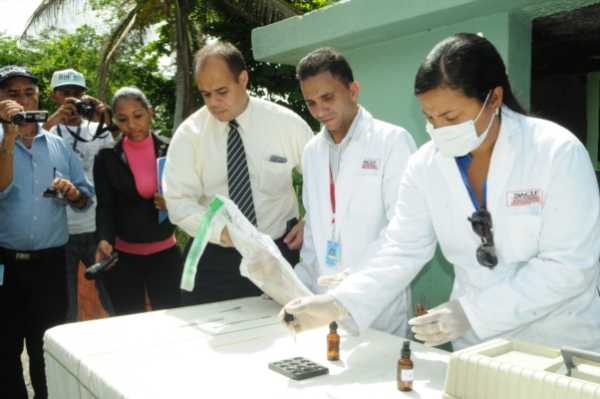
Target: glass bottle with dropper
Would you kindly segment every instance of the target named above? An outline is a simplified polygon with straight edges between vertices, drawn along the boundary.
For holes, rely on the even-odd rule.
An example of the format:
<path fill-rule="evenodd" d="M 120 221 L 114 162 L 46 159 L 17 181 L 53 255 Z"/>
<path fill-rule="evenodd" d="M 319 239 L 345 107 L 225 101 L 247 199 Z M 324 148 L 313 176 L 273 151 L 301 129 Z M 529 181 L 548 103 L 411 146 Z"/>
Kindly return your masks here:
<path fill-rule="evenodd" d="M 398 390 L 403 391 L 411 391 L 413 384 L 413 370 L 414 368 L 412 360 L 410 358 L 411 353 L 409 341 L 404 341 L 403 346 L 401 352 L 401 357 L 398 361 L 397 366 L 397 380 Z"/>
<path fill-rule="evenodd" d="M 337 332 L 338 324 L 334 321 L 329 325 L 330 331 L 327 337 L 327 360 L 339 360 L 340 355 L 339 354 L 340 337 Z"/>
<path fill-rule="evenodd" d="M 424 308 L 423 304 L 421 302 L 417 302 L 416 305 L 415 317 L 417 317 L 428 314 L 428 313 Z"/>

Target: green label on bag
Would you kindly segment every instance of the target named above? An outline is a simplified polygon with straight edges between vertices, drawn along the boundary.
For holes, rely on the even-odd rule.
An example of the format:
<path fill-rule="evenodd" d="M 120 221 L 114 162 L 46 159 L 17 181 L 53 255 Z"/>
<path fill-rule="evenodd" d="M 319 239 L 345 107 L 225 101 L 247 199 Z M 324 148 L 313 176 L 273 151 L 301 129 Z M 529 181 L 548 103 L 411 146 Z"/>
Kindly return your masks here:
<path fill-rule="evenodd" d="M 211 233 L 212 220 L 224 204 L 223 200 L 216 198 L 211 201 L 203 218 L 198 228 L 197 233 L 186 258 L 180 288 L 191 292 L 194 288 L 194 284 L 197 267 L 198 262 L 206 246 Z"/>

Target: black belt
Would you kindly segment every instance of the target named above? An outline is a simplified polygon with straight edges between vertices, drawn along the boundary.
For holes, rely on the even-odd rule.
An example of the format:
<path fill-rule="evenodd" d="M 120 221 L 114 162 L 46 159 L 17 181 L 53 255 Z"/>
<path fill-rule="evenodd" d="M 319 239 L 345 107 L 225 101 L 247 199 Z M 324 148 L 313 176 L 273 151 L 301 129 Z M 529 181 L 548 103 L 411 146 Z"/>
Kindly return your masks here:
<path fill-rule="evenodd" d="M 3 248 L 0 248 L 0 257 L 6 258 L 17 261 L 31 261 L 48 257 L 56 255 L 65 250 L 65 246 L 56 247 L 37 251 L 25 252 L 19 252 Z"/>

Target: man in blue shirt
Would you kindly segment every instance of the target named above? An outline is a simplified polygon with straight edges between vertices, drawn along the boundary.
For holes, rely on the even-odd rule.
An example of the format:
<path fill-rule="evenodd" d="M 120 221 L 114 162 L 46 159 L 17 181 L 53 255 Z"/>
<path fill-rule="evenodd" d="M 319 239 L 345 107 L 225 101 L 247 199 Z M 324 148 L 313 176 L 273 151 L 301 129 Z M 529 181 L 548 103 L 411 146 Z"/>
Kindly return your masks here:
<path fill-rule="evenodd" d="M 37 85 L 38 78 L 26 67 L 9 66 L 0 68 L 0 121 L 2 125 L 0 132 L 0 325 L 0 398 L 28 399 L 20 357 L 25 339 L 30 360 L 30 374 L 36 399 L 48 397 L 45 375 L 43 352 L 43 335 L 47 329 L 65 322 L 67 303 L 65 246 L 69 237 L 67 223 L 66 206 L 83 211 L 90 207 L 94 190 L 86 178 L 80 163 L 72 150 L 63 139 L 50 134 L 33 122 L 14 126 L 10 121 L 15 113 L 38 110 L 39 91 Z M 43 196 L 49 186 L 53 187 L 50 196 Z"/>

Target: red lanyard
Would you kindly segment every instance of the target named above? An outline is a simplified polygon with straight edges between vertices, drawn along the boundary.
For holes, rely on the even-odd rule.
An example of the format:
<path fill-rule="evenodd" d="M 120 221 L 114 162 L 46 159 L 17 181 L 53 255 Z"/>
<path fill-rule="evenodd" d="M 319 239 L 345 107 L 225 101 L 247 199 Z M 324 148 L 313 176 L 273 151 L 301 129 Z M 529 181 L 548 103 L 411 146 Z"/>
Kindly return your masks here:
<path fill-rule="evenodd" d="M 332 225 L 335 225 L 335 214 L 336 210 L 335 189 L 335 184 L 333 180 L 331 165 L 330 166 L 329 170 L 330 182 L 330 198 L 333 216 L 332 221 Z"/>

